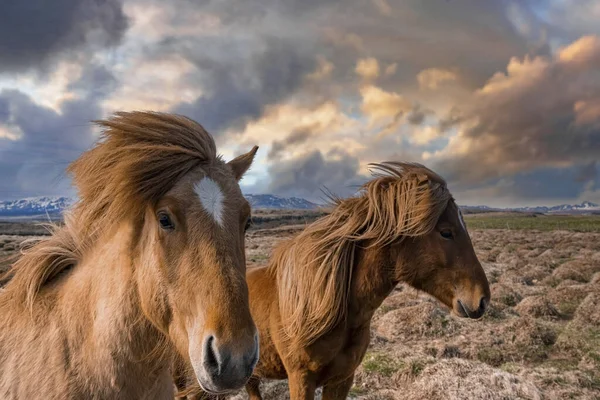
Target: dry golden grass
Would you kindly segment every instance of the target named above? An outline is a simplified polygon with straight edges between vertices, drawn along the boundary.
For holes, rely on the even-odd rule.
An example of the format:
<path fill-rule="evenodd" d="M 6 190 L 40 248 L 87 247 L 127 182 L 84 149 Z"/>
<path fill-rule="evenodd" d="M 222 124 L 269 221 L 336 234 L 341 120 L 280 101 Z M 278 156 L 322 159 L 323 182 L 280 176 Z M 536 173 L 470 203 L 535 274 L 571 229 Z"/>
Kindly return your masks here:
<path fill-rule="evenodd" d="M 555 231 L 493 229 L 479 230 L 472 229 L 471 234 L 476 251 L 486 271 L 492 287 L 492 303 L 488 312 L 480 322 L 452 317 L 445 308 L 428 296 L 401 284 L 388 298 L 374 316 L 371 345 L 363 363 L 357 372 L 351 397 L 363 400 L 372 399 L 471 399 L 475 400 L 534 399 L 600 399 L 600 233 L 559 230 Z M 275 219 L 255 225 L 248 233 L 247 250 L 249 265 L 265 265 L 275 243 L 302 230 L 303 220 L 291 217 L 281 223 Z M 288 399 L 286 382 L 266 382 L 263 387 L 265 399 Z M 0 236 L 0 255 L 15 252 L 22 237 Z M 239 393 L 236 398 L 246 398 L 245 393 Z"/>

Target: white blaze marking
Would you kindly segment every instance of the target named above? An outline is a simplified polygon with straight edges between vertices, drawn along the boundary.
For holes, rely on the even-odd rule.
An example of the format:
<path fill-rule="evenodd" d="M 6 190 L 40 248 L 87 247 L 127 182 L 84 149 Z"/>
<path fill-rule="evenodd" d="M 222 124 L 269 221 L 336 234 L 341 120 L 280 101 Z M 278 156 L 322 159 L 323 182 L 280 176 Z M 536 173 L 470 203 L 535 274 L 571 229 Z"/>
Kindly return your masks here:
<path fill-rule="evenodd" d="M 209 177 L 205 177 L 195 185 L 194 189 L 206 211 L 212 216 L 219 225 L 223 226 L 223 204 L 224 196 L 218 184 Z"/>

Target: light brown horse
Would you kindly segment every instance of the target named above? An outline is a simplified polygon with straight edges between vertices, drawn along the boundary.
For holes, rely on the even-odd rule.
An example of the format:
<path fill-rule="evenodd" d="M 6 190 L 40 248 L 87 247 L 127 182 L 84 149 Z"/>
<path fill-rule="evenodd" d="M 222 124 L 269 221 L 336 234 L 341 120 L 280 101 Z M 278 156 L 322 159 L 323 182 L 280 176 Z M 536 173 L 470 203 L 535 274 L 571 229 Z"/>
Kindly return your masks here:
<path fill-rule="evenodd" d="M 145 112 L 117 113 L 111 119 L 98 122 L 104 129 L 103 139 L 68 167 L 79 192 L 79 202 L 53 235 L 30 248 L 14 265 L 10 273 L 12 278 L 0 295 L 0 399 L 113 399 L 174 398 L 171 364 L 175 354 L 193 367 L 195 378 L 205 390 L 216 393 L 242 388 L 258 360 L 257 331 L 250 314 L 245 276 L 244 230 L 250 215 L 250 207 L 240 191 L 238 181 L 251 165 L 257 148 L 226 163 L 217 156 L 214 140 L 199 124 L 182 116 Z"/>
<path fill-rule="evenodd" d="M 246 388 L 251 399 L 260 399 L 259 378 L 289 379 L 291 400 L 313 399 L 316 387 L 323 386 L 323 400 L 345 399 L 353 383 L 354 372 L 361 362 L 369 344 L 370 324 L 375 311 L 398 283 L 403 282 L 432 295 L 461 317 L 480 318 L 490 299 L 489 284 L 477 258 L 460 212 L 442 178 L 420 164 L 386 162 L 374 165 L 376 172 L 374 179 L 365 184 L 358 196 L 336 201 L 332 212 L 306 228 L 301 234 L 277 247 L 268 267 L 252 269 L 247 274 L 250 291 L 251 312 L 260 332 L 260 362 Z"/>

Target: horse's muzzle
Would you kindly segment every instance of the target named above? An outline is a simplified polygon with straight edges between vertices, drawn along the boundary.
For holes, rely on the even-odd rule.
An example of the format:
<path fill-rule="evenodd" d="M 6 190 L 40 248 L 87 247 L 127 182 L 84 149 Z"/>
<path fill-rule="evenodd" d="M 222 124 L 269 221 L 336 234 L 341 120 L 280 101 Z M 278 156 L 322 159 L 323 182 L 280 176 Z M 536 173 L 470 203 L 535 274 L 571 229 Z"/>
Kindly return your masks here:
<path fill-rule="evenodd" d="M 198 380 L 202 388 L 210 394 L 222 394 L 239 389 L 244 386 L 250 377 L 259 359 L 259 344 L 258 335 L 256 332 L 253 338 L 250 342 L 250 346 L 244 346 L 238 342 L 223 345 L 219 345 L 218 339 L 211 335 L 207 336 L 202 347 L 202 358 L 200 362 L 192 359 L 192 363 Z"/>
<path fill-rule="evenodd" d="M 462 317 L 474 319 L 478 319 L 482 317 L 486 310 L 489 303 L 489 299 L 484 296 L 480 300 L 478 304 L 478 308 L 474 310 L 469 308 L 466 302 L 464 302 L 459 299 L 457 300 L 457 304 L 455 308 L 458 315 Z"/>

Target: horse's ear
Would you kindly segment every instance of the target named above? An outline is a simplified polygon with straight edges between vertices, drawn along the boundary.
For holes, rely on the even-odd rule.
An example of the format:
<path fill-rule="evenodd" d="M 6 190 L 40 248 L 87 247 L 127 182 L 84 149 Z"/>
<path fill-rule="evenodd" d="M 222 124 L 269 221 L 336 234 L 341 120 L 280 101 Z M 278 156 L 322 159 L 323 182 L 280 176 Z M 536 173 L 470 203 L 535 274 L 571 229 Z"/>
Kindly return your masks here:
<path fill-rule="evenodd" d="M 228 164 L 231 168 L 234 174 L 236 180 L 240 180 L 250 167 L 253 161 L 259 146 L 255 146 L 247 153 L 243 154 L 228 162 Z"/>

